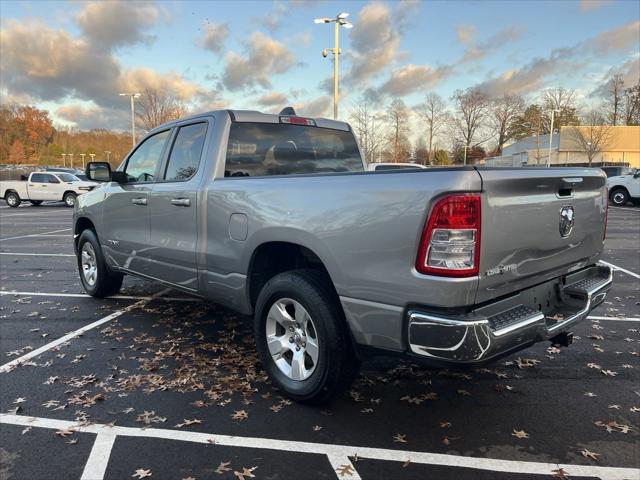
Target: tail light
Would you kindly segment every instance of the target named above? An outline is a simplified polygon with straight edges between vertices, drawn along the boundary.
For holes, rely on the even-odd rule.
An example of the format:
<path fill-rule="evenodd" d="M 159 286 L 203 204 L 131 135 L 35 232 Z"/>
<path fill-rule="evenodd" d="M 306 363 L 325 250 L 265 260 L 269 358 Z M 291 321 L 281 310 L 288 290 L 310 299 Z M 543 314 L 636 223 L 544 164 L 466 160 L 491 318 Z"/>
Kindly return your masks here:
<path fill-rule="evenodd" d="M 424 274 L 453 277 L 468 277 L 477 275 L 479 270 L 480 235 L 481 229 L 481 209 L 480 194 L 450 194 L 437 201 L 425 225 L 418 251 L 416 266 L 417 271 Z"/>

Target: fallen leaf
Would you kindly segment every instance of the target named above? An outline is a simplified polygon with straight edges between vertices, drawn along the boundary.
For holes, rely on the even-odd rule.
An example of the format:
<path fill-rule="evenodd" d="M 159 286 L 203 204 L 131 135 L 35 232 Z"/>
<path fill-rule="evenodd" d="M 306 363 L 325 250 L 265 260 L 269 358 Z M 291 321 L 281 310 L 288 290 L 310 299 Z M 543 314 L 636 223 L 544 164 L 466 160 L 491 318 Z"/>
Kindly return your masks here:
<path fill-rule="evenodd" d="M 255 478 L 255 474 L 254 476 L 252 472 L 258 467 L 253 467 L 249 469 L 245 467 L 243 467 L 243 471 L 241 472 L 235 471 L 233 472 L 236 477 L 240 480 L 244 480 L 247 478 Z"/>
<path fill-rule="evenodd" d="M 340 465 L 337 469 L 336 467 L 336 471 L 340 477 L 348 476 L 352 476 L 355 472 L 354 467 L 350 464 L 346 464 L 344 465 Z"/>
<path fill-rule="evenodd" d="M 518 431 L 514 429 L 511 435 L 517 438 L 521 439 L 525 439 L 530 437 L 530 435 L 523 430 Z"/>
<path fill-rule="evenodd" d="M 600 454 L 593 452 L 592 452 L 587 449 L 584 449 L 580 452 L 585 458 L 589 458 L 598 461 L 599 459 L 597 458 L 601 455 Z"/>
<path fill-rule="evenodd" d="M 225 472 L 229 471 L 232 469 L 228 467 L 231 463 L 230 461 L 228 462 L 221 462 L 217 468 L 216 467 L 215 473 L 222 474 Z"/>
<path fill-rule="evenodd" d="M 399 443 L 407 443 L 406 436 L 406 434 L 404 434 L 396 433 L 393 438 L 394 442 Z"/>
<path fill-rule="evenodd" d="M 136 469 L 135 473 L 131 477 L 142 479 L 143 478 L 151 477 L 152 473 L 150 469 L 148 470 L 140 469 Z"/>

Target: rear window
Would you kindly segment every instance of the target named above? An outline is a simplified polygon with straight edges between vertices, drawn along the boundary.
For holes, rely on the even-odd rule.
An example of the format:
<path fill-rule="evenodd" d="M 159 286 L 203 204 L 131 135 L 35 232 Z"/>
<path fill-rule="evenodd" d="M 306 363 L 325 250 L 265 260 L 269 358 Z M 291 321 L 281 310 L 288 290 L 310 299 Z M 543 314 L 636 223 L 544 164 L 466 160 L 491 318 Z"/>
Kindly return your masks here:
<path fill-rule="evenodd" d="M 355 138 L 351 132 L 300 125 L 253 123 L 232 123 L 230 131 L 226 158 L 225 177 L 286 175 L 295 174 L 312 174 L 363 171 L 363 166 Z"/>

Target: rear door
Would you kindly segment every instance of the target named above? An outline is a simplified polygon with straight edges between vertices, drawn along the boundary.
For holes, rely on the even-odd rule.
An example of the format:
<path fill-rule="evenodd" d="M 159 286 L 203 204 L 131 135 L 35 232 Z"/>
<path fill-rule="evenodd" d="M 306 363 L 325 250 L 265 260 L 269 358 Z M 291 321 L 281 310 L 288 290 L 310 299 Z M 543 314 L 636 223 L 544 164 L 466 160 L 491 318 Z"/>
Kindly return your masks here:
<path fill-rule="evenodd" d="M 126 174 L 127 183 L 111 182 L 105 190 L 105 198 L 103 202 L 103 231 L 99 232 L 102 245 L 108 261 L 124 269 L 146 275 L 150 274 L 149 256 L 150 248 L 149 195 L 161 165 L 171 131 L 167 129 L 148 137 L 136 147 L 121 167 Z"/>
<path fill-rule="evenodd" d="M 213 119 L 181 124 L 176 126 L 167 158 L 163 166 L 158 180 L 154 185 L 149 197 L 150 227 L 152 248 L 149 252 L 150 262 L 150 275 L 171 283 L 194 290 L 198 289 L 198 275 L 196 258 L 197 238 L 198 187 L 201 180 L 205 162 L 203 154 L 207 132 L 212 130 Z"/>
<path fill-rule="evenodd" d="M 478 169 L 483 181 L 482 210 L 482 220 L 479 287 L 476 299 L 478 303 L 540 283 L 595 262 L 603 247 L 605 218 L 607 205 L 606 196 L 606 177 L 599 169 L 566 169 L 562 168 L 546 169 L 527 168 L 507 169 Z"/>

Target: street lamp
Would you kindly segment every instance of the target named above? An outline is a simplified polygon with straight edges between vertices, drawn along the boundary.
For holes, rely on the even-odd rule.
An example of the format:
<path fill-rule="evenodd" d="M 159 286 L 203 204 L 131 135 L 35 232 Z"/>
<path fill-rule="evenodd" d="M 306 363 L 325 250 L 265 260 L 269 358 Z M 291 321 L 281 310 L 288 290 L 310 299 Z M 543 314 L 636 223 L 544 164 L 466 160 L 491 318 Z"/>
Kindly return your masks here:
<path fill-rule="evenodd" d="M 463 163 L 466 167 L 467 161 L 467 149 L 468 147 L 466 143 L 465 142 L 464 149 L 464 159 Z"/>
<path fill-rule="evenodd" d="M 70 160 L 70 167 L 73 168 L 73 158 L 74 154 L 72 153 L 68 154 L 67 155 L 69 156 Z"/>
<path fill-rule="evenodd" d="M 552 109 L 551 112 L 551 126 L 550 131 L 549 148 L 548 152 L 547 165 L 545 166 L 549 167 L 550 166 L 551 158 L 551 154 L 553 135 L 554 116 L 555 112 L 560 113 L 560 110 L 556 109 Z"/>
<path fill-rule="evenodd" d="M 322 52 L 323 57 L 327 57 L 330 50 L 334 56 L 334 119 L 338 119 L 338 104 L 339 92 L 338 88 L 339 66 L 339 56 L 341 53 L 339 47 L 339 30 L 340 26 L 349 29 L 353 27 L 353 24 L 346 20 L 350 13 L 342 12 L 334 18 L 316 18 L 313 22 L 317 24 L 328 23 L 334 23 L 334 49 L 324 49 Z"/>
<path fill-rule="evenodd" d="M 91 162 L 95 161 L 94 160 L 95 155 L 94 153 L 90 153 L 89 155 L 91 158 Z"/>
<path fill-rule="evenodd" d="M 104 151 L 105 155 L 106 153 L 106 158 L 107 162 L 109 162 L 111 151 Z"/>
<path fill-rule="evenodd" d="M 62 153 L 63 167 L 66 167 L 66 163 L 65 161 L 67 153 L 66 155 L 66 153 Z"/>
<path fill-rule="evenodd" d="M 131 111 L 132 131 L 132 146 L 136 147 L 135 146 L 136 142 L 135 137 L 135 114 L 134 99 L 139 97 L 141 93 L 129 92 L 118 93 L 121 96 L 130 96 Z"/>
<path fill-rule="evenodd" d="M 82 161 L 82 165 L 84 170 L 85 164 L 85 158 L 86 154 L 85 153 L 81 153 L 83 154 L 80 154 Z"/>

